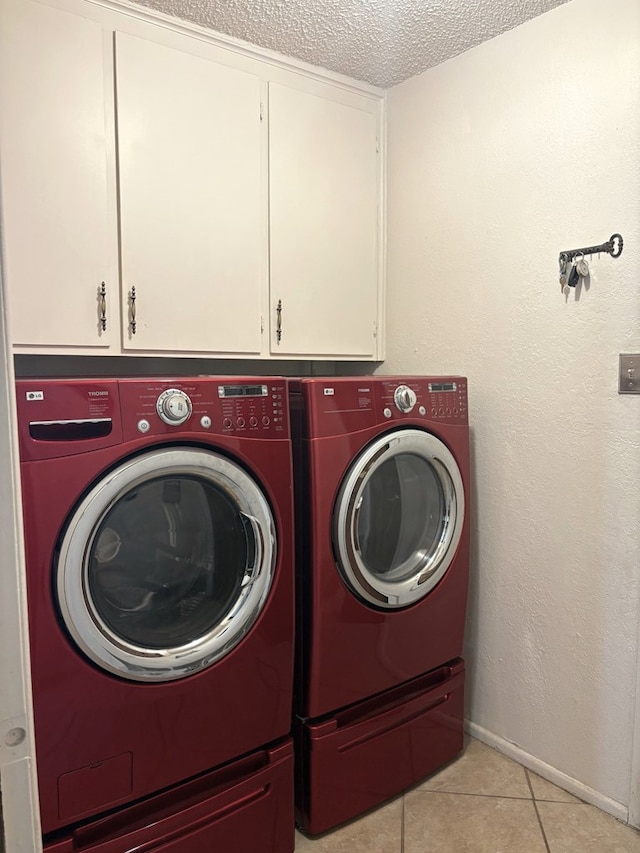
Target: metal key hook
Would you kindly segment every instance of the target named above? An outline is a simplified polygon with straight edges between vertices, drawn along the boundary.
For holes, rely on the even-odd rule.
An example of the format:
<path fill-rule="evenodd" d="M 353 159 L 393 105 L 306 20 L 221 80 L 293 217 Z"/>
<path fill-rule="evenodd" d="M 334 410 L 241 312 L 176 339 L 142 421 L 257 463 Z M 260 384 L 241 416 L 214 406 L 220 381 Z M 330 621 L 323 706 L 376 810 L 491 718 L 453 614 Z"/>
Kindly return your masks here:
<path fill-rule="evenodd" d="M 568 263 L 572 262 L 576 256 L 583 256 L 603 253 L 610 254 L 614 259 L 621 255 L 623 247 L 623 239 L 620 233 L 614 233 L 608 241 L 602 244 L 564 251 L 560 253 L 559 258 L 560 262 L 564 261 Z"/>
<path fill-rule="evenodd" d="M 609 241 L 612 247 L 610 254 L 613 258 L 617 258 L 621 255 L 623 247 L 623 240 L 622 236 L 618 233 L 612 235 Z M 617 250 L 614 246 L 617 241 Z"/>

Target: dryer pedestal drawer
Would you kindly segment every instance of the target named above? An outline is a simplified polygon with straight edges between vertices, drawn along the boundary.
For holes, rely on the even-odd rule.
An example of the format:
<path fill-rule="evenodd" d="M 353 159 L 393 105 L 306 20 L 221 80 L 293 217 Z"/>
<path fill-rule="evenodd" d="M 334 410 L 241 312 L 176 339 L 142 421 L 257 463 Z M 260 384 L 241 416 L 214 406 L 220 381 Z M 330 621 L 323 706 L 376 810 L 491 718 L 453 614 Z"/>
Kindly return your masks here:
<path fill-rule="evenodd" d="M 435 671 L 386 693 L 346 709 L 320 721 L 298 720 L 296 726 L 297 777 L 296 782 L 296 819 L 302 830 L 313 835 L 321 833 L 381 803 L 432 773 L 457 755 L 463 749 L 464 663 L 459 659 Z"/>
<path fill-rule="evenodd" d="M 216 850 L 238 853 L 292 853 L 294 849 L 293 798 L 293 745 L 289 738 L 278 745 L 258 751 L 237 761 L 136 804 L 113 812 L 104 818 L 82 825 L 74 830 L 58 833 L 44 845 L 44 853 L 122 853 L 139 850 L 151 853 L 209 853 Z"/>

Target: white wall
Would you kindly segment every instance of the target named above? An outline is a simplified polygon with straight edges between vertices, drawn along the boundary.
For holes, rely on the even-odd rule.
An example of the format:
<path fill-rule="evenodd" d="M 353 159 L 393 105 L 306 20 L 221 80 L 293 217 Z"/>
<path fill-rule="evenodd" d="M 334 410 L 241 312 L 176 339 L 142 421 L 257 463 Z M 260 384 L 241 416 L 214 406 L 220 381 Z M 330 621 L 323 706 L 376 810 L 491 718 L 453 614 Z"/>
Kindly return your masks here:
<path fill-rule="evenodd" d="M 625 807 L 629 802 L 640 595 L 640 398 L 617 395 L 617 354 L 640 351 L 640 2 L 636 0 L 575 0 L 395 88 L 389 92 L 388 347 L 383 373 L 463 372 L 469 376 L 475 487 L 473 576 L 467 637 L 467 656 L 471 666 L 469 717 L 476 724 Z M 594 259 L 590 284 L 563 297 L 558 280 L 558 251 L 605 241 L 617 230 L 626 238 L 622 257 Z"/>

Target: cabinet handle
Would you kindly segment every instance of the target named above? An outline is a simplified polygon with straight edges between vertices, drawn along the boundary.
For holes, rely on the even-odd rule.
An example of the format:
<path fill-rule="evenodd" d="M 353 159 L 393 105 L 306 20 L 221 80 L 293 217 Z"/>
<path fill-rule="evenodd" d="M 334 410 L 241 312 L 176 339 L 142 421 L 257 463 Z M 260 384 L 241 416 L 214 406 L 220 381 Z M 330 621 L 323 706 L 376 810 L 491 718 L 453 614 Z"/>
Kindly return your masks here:
<path fill-rule="evenodd" d="M 278 300 L 276 311 L 276 340 L 278 344 L 280 344 L 282 335 L 282 300 Z"/>
<path fill-rule="evenodd" d="M 130 316 L 130 326 L 131 334 L 134 335 L 136 334 L 136 289 L 133 285 L 129 294 Z"/>
<path fill-rule="evenodd" d="M 102 331 L 106 331 L 107 327 L 106 298 L 106 285 L 103 280 L 99 289 L 99 309 L 100 315 L 99 320 Z"/>

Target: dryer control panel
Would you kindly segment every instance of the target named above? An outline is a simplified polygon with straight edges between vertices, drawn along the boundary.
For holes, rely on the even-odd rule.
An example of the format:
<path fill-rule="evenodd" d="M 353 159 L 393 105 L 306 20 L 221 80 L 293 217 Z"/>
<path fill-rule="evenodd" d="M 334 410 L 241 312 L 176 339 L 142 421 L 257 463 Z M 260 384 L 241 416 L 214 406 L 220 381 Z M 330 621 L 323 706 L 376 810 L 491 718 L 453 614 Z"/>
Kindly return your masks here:
<path fill-rule="evenodd" d="M 379 386 L 380 395 L 378 407 L 385 419 L 389 420 L 406 415 L 442 422 L 466 424 L 468 420 L 467 401 L 467 382 L 465 377 L 450 377 L 426 378 L 409 377 L 399 384 L 397 378 L 389 379 L 382 377 Z"/>
<path fill-rule="evenodd" d="M 304 398 L 305 415 L 300 422 L 301 434 L 318 438 L 357 432 L 378 425 L 405 424 L 409 421 L 417 425 L 433 423 L 464 426 L 468 425 L 467 390 L 467 378 L 460 376 L 433 377 L 397 376 L 364 376 L 360 377 L 316 377 L 290 381 L 292 405 L 295 410 L 299 407 L 298 400 Z"/>

